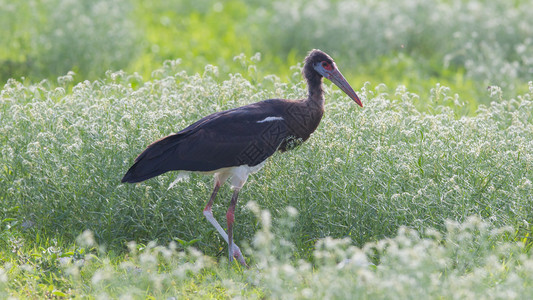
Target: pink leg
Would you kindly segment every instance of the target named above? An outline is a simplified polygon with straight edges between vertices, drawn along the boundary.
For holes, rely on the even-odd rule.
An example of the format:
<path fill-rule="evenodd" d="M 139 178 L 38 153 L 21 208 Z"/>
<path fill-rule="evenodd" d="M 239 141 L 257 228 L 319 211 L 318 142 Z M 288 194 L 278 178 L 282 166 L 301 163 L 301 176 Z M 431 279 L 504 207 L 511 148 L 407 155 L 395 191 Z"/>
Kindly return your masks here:
<path fill-rule="evenodd" d="M 228 233 L 229 257 L 229 261 L 232 263 L 233 257 L 237 258 L 242 265 L 247 266 L 242 255 L 239 248 L 234 244 L 233 239 L 233 226 L 235 218 L 235 209 L 240 188 L 235 188 L 227 213 L 226 217 L 227 219 Z"/>
<path fill-rule="evenodd" d="M 206 218 L 215 228 L 223 238 L 229 245 L 230 260 L 231 262 L 232 258 L 231 252 L 245 267 L 246 264 L 243 256 L 238 246 L 232 243 L 234 245 L 229 244 L 228 236 L 224 230 L 216 220 L 213 215 L 211 209 L 215 198 L 217 194 L 221 184 L 217 179 L 215 185 L 213 192 L 209 201 L 204 209 L 203 213 Z M 233 247 L 233 251 L 231 250 Z"/>

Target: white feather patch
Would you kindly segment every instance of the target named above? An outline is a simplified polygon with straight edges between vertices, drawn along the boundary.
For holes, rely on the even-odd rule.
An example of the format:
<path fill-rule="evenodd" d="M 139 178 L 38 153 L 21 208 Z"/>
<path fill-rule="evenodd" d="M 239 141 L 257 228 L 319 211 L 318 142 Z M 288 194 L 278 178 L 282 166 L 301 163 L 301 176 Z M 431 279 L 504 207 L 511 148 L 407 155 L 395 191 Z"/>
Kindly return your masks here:
<path fill-rule="evenodd" d="M 256 122 L 259 123 L 270 122 L 280 120 L 285 120 L 281 117 L 276 117 L 278 116 L 274 117 L 270 116 L 271 117 L 267 117 L 264 119 Z"/>
<path fill-rule="evenodd" d="M 189 173 L 187 172 L 180 172 L 177 177 L 169 186 L 167 190 L 169 190 L 175 186 L 178 183 L 182 181 L 185 181 L 189 179 Z"/>

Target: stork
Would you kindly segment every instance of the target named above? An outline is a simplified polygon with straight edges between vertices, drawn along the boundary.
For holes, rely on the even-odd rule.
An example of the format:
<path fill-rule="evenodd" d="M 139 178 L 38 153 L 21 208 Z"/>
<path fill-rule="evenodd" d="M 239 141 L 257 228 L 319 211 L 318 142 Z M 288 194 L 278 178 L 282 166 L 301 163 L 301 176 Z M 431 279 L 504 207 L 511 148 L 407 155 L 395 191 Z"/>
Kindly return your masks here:
<path fill-rule="evenodd" d="M 324 52 L 314 49 L 305 58 L 302 72 L 308 87 L 308 97 L 300 100 L 271 99 L 208 115 L 180 131 L 153 142 L 136 158 L 134 163 L 124 176 L 121 182 L 137 183 L 170 171 L 183 171 L 214 175 L 214 188 L 208 202 L 203 211 L 204 216 L 216 229 L 228 244 L 229 262 L 235 257 L 242 265 L 247 265 L 240 249 L 233 241 L 233 230 L 235 218 L 235 210 L 239 193 L 249 176 L 262 168 L 267 158 L 277 151 L 283 152 L 289 150 L 308 139 L 318 126 L 324 113 L 324 94 L 322 84 L 323 76 L 333 82 L 361 107 L 364 105 L 338 69 L 332 58 Z M 212 206 L 219 189 L 228 179 L 233 190 L 233 194 L 226 214 L 227 234 L 212 215 Z"/>

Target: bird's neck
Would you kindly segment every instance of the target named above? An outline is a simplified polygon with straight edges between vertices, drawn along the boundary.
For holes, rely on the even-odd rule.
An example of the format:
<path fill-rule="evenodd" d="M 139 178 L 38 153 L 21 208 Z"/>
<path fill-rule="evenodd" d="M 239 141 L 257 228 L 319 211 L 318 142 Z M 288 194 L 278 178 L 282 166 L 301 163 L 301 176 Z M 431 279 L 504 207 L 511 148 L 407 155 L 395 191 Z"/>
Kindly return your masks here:
<path fill-rule="evenodd" d="M 305 100 L 308 104 L 309 106 L 313 106 L 322 110 L 323 110 L 324 104 L 324 92 L 322 86 L 322 77 L 320 76 L 314 76 L 307 78 L 308 90 L 308 96 L 306 100 Z"/>

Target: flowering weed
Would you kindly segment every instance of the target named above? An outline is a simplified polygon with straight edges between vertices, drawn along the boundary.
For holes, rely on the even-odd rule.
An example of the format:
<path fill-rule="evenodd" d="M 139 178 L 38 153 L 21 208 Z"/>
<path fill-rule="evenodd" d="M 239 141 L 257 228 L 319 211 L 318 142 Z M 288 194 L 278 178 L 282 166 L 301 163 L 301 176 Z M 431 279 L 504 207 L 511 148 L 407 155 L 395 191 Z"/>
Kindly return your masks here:
<path fill-rule="evenodd" d="M 533 82 L 528 85 L 529 92 L 507 99 L 495 87 L 490 91 L 491 105 L 480 107 L 475 116 L 462 116 L 449 106 L 435 104 L 431 112 L 419 112 L 413 102 L 418 96 L 401 85 L 391 94 L 382 84 L 375 87 L 365 84 L 359 91 L 366 108 L 358 110 L 340 91 L 327 85 L 326 116 L 310 140 L 289 153 L 274 155 L 259 175 L 254 175 L 242 193 L 235 235 L 248 246 L 254 270 L 234 272 L 226 269 L 224 258 L 217 258 L 225 245 L 200 214 L 213 179 L 197 175 L 168 189 L 178 174 L 169 173 L 136 185 L 120 184 L 120 179 L 133 157 L 151 141 L 179 130 L 206 114 L 272 97 L 304 97 L 306 88 L 301 82 L 284 83 L 274 76 L 252 82 L 239 74 L 220 79 L 214 66 L 207 66 L 203 74 L 189 75 L 179 69 L 179 61 L 169 61 L 146 82 L 137 74 L 109 71 L 104 79 L 73 84 L 71 74 L 59 78 L 57 86 L 46 81 L 29 85 L 10 79 L 0 93 L 0 189 L 3 253 L 9 253 L 0 271 L 0 284 L 12 291 L 25 285 L 42 295 L 83 294 L 99 296 L 178 295 L 198 291 L 198 297 L 209 297 L 203 287 L 216 286 L 216 297 L 254 296 L 278 298 L 291 293 L 297 298 L 342 297 L 352 294 L 370 298 L 390 298 L 395 293 L 406 296 L 519 297 L 531 292 L 530 259 L 533 188 L 531 184 L 533 159 Z M 60 250 L 88 229 L 91 233 L 85 246 L 94 254 L 74 258 L 78 246 L 70 251 Z M 225 188 L 212 209 L 217 217 L 223 219 L 230 193 Z M 25 254 L 30 244 L 48 249 L 52 241 L 62 241 L 38 260 Z M 461 98 L 449 98 L 447 87 L 435 86 L 433 98 L 453 103 Z M 131 240 L 145 250 L 139 254 L 124 249 Z M 184 253 L 172 240 L 196 242 L 179 244 L 188 249 Z M 242 208 L 251 200 L 257 203 L 248 210 Z M 201 250 L 201 255 L 186 244 Z"/>

